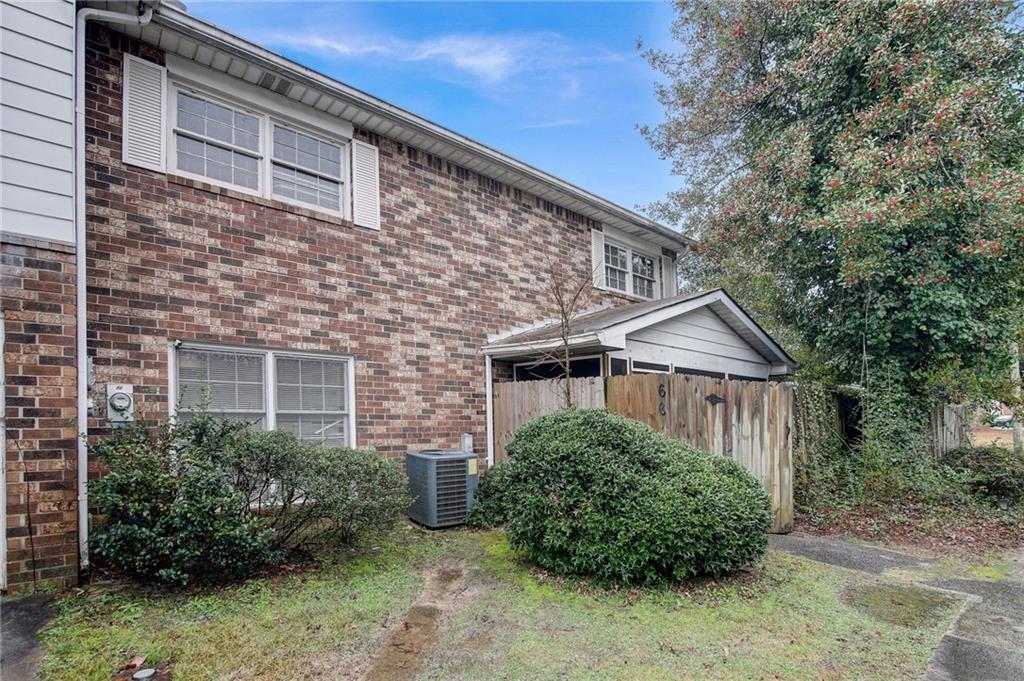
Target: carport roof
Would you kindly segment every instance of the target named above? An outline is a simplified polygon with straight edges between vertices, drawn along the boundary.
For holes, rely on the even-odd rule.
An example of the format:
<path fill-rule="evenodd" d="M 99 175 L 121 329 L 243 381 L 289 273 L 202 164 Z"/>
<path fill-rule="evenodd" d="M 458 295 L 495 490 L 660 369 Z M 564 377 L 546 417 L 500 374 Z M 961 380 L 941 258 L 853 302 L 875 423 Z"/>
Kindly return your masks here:
<path fill-rule="evenodd" d="M 772 374 L 792 373 L 796 367 L 795 361 L 722 289 L 712 289 L 668 298 L 594 310 L 572 319 L 569 325 L 569 345 L 575 350 L 624 350 L 626 335 L 701 307 L 707 307 L 769 362 L 773 365 Z M 482 352 L 496 358 L 525 357 L 539 354 L 561 345 L 561 327 L 558 320 L 545 320 L 528 328 L 515 330 L 492 337 Z"/>

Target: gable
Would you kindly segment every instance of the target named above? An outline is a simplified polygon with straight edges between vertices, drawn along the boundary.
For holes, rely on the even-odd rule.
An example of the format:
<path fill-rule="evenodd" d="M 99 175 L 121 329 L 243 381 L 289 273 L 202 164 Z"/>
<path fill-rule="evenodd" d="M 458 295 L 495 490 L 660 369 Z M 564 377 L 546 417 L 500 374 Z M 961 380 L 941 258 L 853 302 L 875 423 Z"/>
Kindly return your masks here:
<path fill-rule="evenodd" d="M 772 362 L 761 353 L 707 307 L 701 307 L 627 334 L 625 354 L 636 360 L 669 365 L 679 368 L 758 378 L 765 378 L 771 374 Z"/>

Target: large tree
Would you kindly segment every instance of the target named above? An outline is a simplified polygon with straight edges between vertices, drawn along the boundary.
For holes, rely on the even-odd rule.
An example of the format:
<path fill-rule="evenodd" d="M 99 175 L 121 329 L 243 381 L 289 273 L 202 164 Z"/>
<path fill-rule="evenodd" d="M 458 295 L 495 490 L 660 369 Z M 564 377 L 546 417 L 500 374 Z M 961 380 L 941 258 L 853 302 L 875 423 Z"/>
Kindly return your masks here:
<path fill-rule="evenodd" d="M 739 297 L 796 332 L 840 381 L 866 381 L 876 366 L 916 396 L 937 385 L 946 391 L 978 379 L 1007 374 L 1010 343 L 1024 309 L 1024 135 L 1022 97 L 1024 46 L 1009 3 L 976 1 L 763 0 L 756 2 L 679 2 L 673 30 L 680 51 L 647 51 L 651 63 L 667 78 L 657 93 L 668 114 L 663 124 L 643 130 L 653 147 L 672 160 L 685 185 L 655 208 L 665 218 L 678 221 L 705 243 L 696 277 L 737 283 Z"/>

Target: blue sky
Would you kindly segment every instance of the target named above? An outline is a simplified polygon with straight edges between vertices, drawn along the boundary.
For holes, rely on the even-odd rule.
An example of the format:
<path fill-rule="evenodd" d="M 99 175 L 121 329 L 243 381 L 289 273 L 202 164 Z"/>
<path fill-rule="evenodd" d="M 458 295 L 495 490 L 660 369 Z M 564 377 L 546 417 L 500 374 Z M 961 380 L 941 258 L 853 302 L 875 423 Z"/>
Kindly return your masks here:
<path fill-rule="evenodd" d="M 672 10 L 667 3 L 495 3 L 187 2 L 190 12 L 324 73 L 419 114 L 633 209 L 661 198 L 679 182 L 640 136 L 635 125 L 661 121 L 661 110 L 652 93 L 656 76 L 635 48 L 639 37 L 649 46 L 667 46 Z"/>

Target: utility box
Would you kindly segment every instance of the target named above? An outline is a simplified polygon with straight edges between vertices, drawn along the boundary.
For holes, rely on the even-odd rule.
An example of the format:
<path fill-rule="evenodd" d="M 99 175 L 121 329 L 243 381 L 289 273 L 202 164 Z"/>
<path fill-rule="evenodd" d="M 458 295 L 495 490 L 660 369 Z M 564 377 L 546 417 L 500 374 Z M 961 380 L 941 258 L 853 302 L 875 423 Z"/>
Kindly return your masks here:
<path fill-rule="evenodd" d="M 479 477 L 476 455 L 471 451 L 452 449 L 431 449 L 408 452 L 406 456 L 409 495 L 414 499 L 409 511 L 409 516 L 413 521 L 429 528 L 441 528 L 463 524 L 467 514 L 472 507 Z"/>

